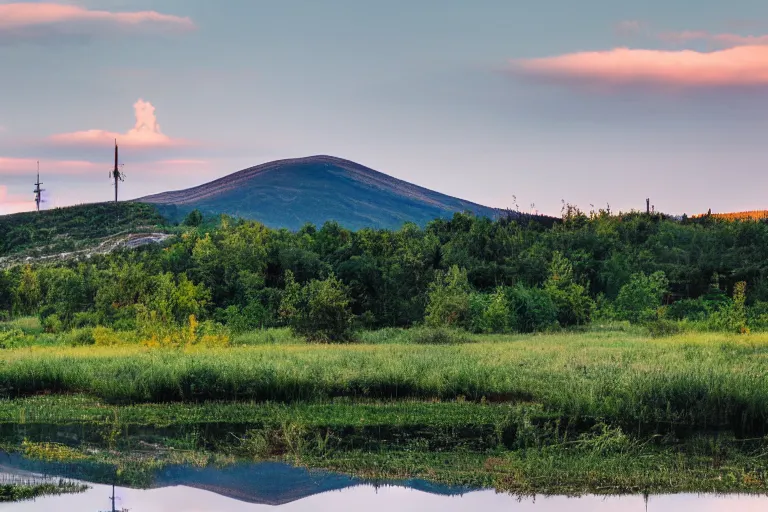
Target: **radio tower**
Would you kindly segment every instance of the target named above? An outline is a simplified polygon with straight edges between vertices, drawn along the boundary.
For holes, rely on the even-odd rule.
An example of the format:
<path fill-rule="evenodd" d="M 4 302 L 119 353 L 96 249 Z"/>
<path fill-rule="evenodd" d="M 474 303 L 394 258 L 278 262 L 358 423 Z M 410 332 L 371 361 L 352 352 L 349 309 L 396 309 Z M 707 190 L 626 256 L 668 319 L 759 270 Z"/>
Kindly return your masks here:
<path fill-rule="evenodd" d="M 118 145 L 115 139 L 115 153 L 114 168 L 110 175 L 111 178 L 114 179 L 115 195 L 115 203 L 119 202 L 118 201 L 118 183 L 124 180 L 125 175 L 120 170 L 122 166 L 118 164 Z"/>
<path fill-rule="evenodd" d="M 40 210 L 40 204 L 42 200 L 41 193 L 45 190 L 39 187 L 43 184 L 40 182 L 39 171 L 39 160 L 37 163 L 37 180 L 35 184 L 34 195 L 35 193 L 35 200 L 37 212 L 41 211 Z"/>

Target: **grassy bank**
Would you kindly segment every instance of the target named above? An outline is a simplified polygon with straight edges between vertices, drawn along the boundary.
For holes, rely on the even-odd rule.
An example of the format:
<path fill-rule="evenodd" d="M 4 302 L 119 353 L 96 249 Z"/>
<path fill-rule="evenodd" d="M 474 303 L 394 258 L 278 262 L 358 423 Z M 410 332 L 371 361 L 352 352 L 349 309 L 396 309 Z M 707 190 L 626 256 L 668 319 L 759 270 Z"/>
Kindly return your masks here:
<path fill-rule="evenodd" d="M 499 338 L 466 344 L 431 346 L 391 344 L 327 345 L 269 345 L 222 349 L 154 350 L 137 347 L 103 348 L 34 348 L 0 352 L 0 394 L 10 398 L 45 393 L 83 393 L 114 404 L 184 402 L 215 400 L 294 403 L 330 400 L 339 397 L 370 399 L 466 400 L 499 403 L 531 403 L 571 421 L 596 420 L 628 428 L 668 430 L 673 428 L 728 429 L 746 435 L 763 435 L 768 417 L 768 335 L 737 336 L 714 334 L 651 339 L 637 336 L 587 333 L 580 334 Z"/>
<path fill-rule="evenodd" d="M 152 349 L 135 346 L 105 347 L 34 347 L 0 351 L 0 441 L 2 448 L 38 458 L 96 464 L 84 474 L 93 480 L 119 469 L 125 484 L 148 485 L 156 468 L 177 463 L 220 464 L 240 459 L 288 461 L 295 464 L 332 469 L 375 479 L 420 477 L 449 484 L 488 487 L 519 493 L 730 491 L 768 492 L 768 364 L 768 335 L 689 334 L 665 338 L 649 338 L 638 332 L 606 332 L 529 336 L 474 336 L 453 344 L 423 344 L 401 332 L 369 334 L 367 342 L 349 345 L 315 345 L 299 343 L 284 332 L 243 336 L 241 346 L 215 349 Z"/>

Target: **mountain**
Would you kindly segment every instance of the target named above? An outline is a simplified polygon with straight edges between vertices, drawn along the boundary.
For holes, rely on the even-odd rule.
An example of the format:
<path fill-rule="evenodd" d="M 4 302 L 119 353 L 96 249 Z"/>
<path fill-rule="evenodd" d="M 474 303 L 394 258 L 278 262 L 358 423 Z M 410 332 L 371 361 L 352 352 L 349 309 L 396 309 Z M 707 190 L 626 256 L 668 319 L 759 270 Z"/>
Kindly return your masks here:
<path fill-rule="evenodd" d="M 329 156 L 314 156 L 302 158 L 274 161 L 240 171 L 206 184 L 183 190 L 162 193 L 141 198 L 135 201 L 156 204 L 164 215 L 178 220 L 195 208 L 206 214 L 225 214 L 259 221 L 270 227 L 296 229 L 309 222 L 319 226 L 332 219 L 349 229 L 372 228 L 397 228 L 409 220 L 421 225 L 438 217 L 450 217 L 454 212 L 469 211 L 479 216 L 498 217 L 502 211 L 439 193 L 395 178 L 353 162 Z"/>

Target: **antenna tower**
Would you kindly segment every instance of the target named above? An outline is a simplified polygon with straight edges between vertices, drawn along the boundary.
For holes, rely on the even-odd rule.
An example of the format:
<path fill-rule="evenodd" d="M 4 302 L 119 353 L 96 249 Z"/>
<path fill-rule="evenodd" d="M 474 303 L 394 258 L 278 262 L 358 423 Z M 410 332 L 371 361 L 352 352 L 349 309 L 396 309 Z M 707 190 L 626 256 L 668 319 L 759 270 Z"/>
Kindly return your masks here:
<path fill-rule="evenodd" d="M 112 494 L 109 498 L 111 502 L 112 506 L 112 507 L 111 511 L 104 511 L 107 512 L 128 512 L 128 510 L 123 508 L 122 508 L 118 510 L 116 507 L 116 500 L 120 498 L 116 498 L 115 493 L 115 486 L 113 483 L 112 488 Z"/>
<path fill-rule="evenodd" d="M 124 181 L 125 175 L 121 170 L 123 168 L 122 164 L 118 164 L 118 147 L 116 139 L 115 141 L 114 166 L 114 170 L 110 172 L 110 178 L 114 179 L 115 197 L 115 203 L 119 202 L 118 201 L 118 183 Z"/>
<path fill-rule="evenodd" d="M 39 160 L 37 163 L 37 180 L 35 184 L 35 189 L 34 189 L 36 208 L 37 212 L 41 211 L 40 210 L 40 203 L 42 202 L 42 198 L 41 193 L 45 190 L 40 188 L 43 183 L 40 182 L 39 171 Z"/>

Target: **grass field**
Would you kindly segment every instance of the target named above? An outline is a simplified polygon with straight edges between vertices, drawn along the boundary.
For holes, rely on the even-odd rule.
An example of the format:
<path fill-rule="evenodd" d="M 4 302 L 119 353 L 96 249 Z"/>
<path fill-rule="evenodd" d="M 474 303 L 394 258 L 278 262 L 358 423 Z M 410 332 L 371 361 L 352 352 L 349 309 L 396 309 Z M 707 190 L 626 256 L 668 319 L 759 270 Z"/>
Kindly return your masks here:
<path fill-rule="evenodd" d="M 0 351 L 0 391 L 6 397 L 0 408 L 0 437 L 7 450 L 27 450 L 36 443 L 61 443 L 92 462 L 144 468 L 124 473 L 149 478 L 147 471 L 187 454 L 191 460 L 206 461 L 210 456 L 278 460 L 381 478 L 417 476 L 448 483 L 483 486 L 515 492 L 768 491 L 768 360 L 768 335 L 691 334 L 653 339 L 636 332 L 600 332 L 531 336 L 468 337 L 465 343 L 423 346 L 401 332 L 366 334 L 367 343 L 348 345 L 310 345 L 279 332 L 250 334 L 238 340 L 247 345 L 220 349 L 168 350 L 135 347 L 37 347 Z M 143 445 L 158 448 L 151 456 L 131 457 Z"/>

